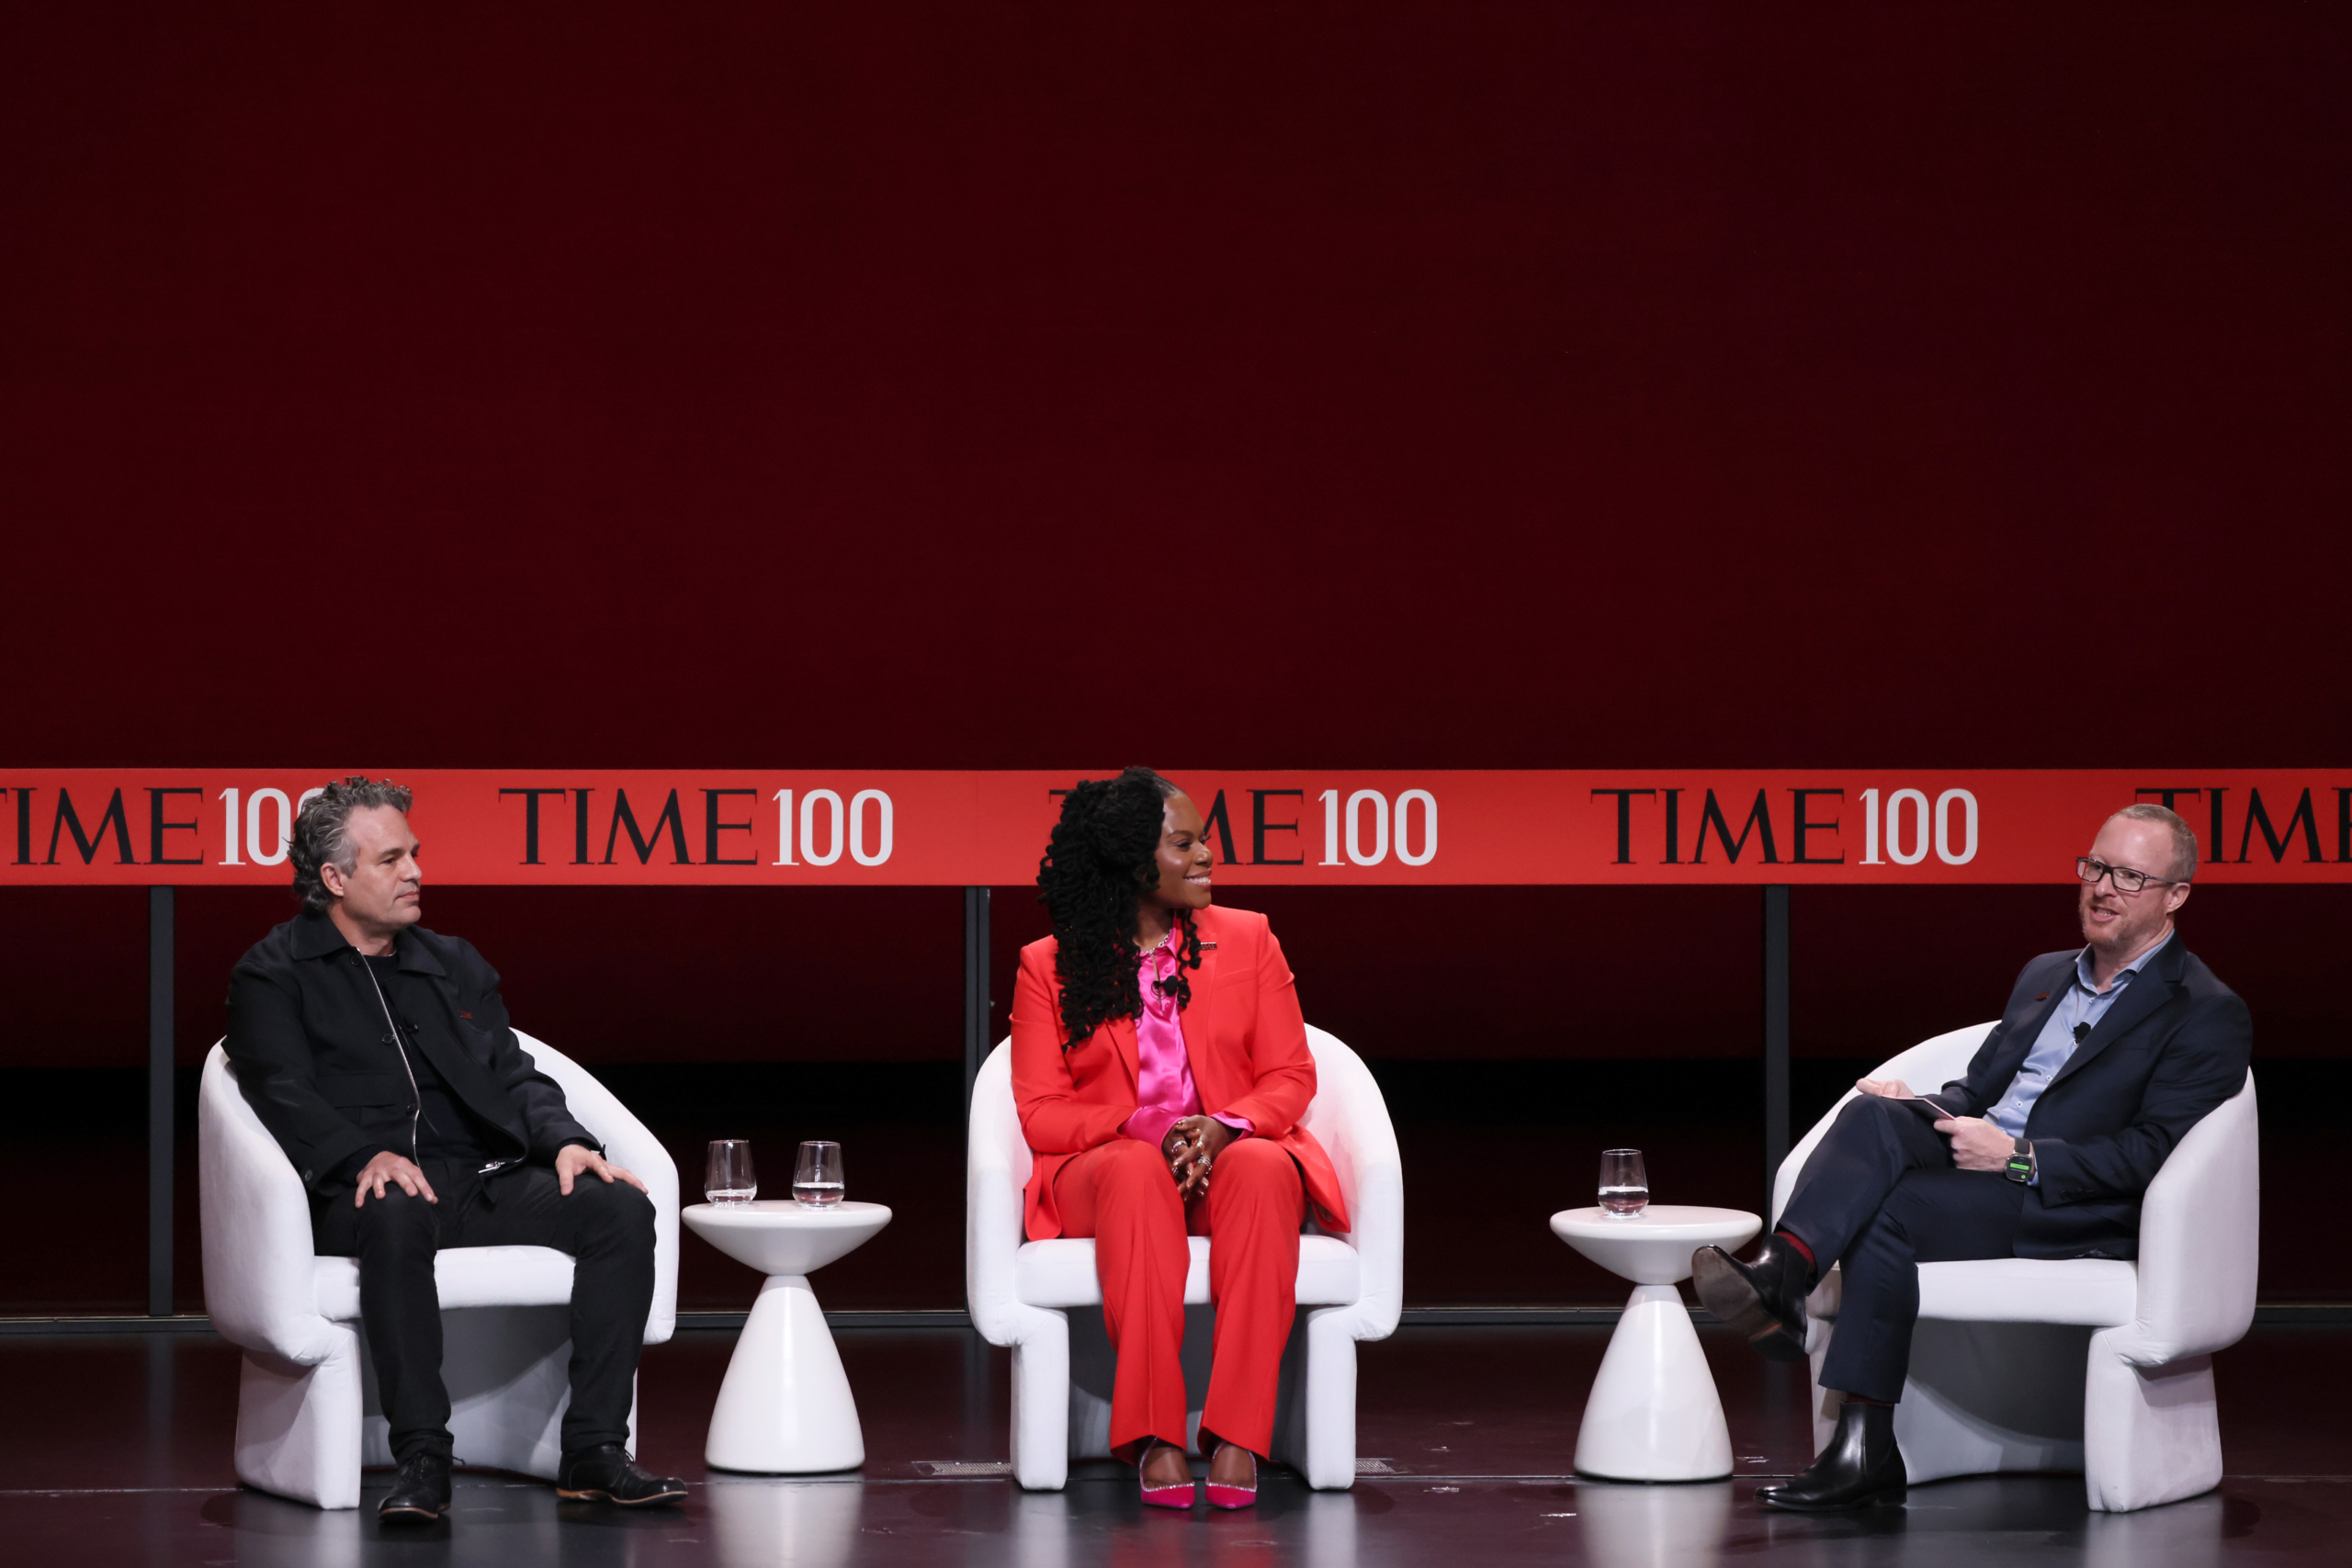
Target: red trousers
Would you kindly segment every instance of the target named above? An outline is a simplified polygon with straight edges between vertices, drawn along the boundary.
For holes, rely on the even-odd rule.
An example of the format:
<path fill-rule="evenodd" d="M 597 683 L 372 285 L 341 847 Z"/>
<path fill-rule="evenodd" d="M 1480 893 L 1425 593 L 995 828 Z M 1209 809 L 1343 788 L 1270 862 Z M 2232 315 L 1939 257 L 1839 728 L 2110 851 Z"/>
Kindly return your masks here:
<path fill-rule="evenodd" d="M 1294 1319 L 1304 1190 L 1297 1165 L 1274 1143 L 1238 1139 L 1217 1156 L 1207 1194 L 1188 1205 L 1182 1201 L 1164 1158 L 1154 1146 L 1124 1136 L 1072 1158 L 1056 1174 L 1055 1190 L 1065 1236 L 1094 1239 L 1107 1333 L 1117 1357 L 1109 1438 L 1114 1455 L 1134 1462 L 1153 1437 L 1183 1448 L 1189 1406 L 1180 1359 L 1184 1323 L 1183 1291 L 1189 1262 L 1188 1234 L 1210 1237 L 1209 1291 L 1216 1309 L 1211 1374 L 1202 1418 L 1202 1450 L 1212 1451 L 1220 1438 L 1263 1456 L 1270 1450 L 1280 1361 Z"/>

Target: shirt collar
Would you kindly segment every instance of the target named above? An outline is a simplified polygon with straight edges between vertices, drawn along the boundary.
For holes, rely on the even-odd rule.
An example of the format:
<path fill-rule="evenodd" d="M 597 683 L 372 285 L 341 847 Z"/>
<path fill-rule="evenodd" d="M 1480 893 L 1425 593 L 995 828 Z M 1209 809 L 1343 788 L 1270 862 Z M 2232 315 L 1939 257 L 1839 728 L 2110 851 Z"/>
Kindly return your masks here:
<path fill-rule="evenodd" d="M 305 910 L 298 917 L 292 935 L 292 944 L 296 958 L 306 959 L 327 955 L 349 945 L 338 929 L 325 914 Z"/>
<path fill-rule="evenodd" d="M 326 914 L 305 911 L 296 919 L 293 939 L 295 957 L 301 959 L 317 958 L 345 951 L 356 952 Z M 400 971 L 446 975 L 446 969 L 420 941 L 407 940 L 404 932 L 402 939 L 396 939 L 394 952 Z"/>
<path fill-rule="evenodd" d="M 2167 935 L 2165 939 L 2152 945 L 2119 970 L 2109 988 L 2110 992 L 2118 987 L 2135 977 L 2139 971 L 2167 947 L 2177 935 L 2176 931 Z M 2077 953 L 2076 969 L 2076 981 L 2085 990 L 2095 995 L 2100 994 L 2096 984 L 2092 950 L 2087 944 Z"/>

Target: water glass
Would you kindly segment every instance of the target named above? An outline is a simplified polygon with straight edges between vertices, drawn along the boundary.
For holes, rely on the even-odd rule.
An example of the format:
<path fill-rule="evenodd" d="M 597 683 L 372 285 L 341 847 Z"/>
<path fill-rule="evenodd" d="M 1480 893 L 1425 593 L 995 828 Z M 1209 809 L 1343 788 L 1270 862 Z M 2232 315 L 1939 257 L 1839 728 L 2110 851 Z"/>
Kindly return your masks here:
<path fill-rule="evenodd" d="M 1649 1190 L 1642 1152 L 1627 1148 L 1602 1151 L 1599 1179 L 1599 1204 L 1610 1218 L 1631 1218 L 1638 1215 L 1648 1203 Z"/>
<path fill-rule="evenodd" d="M 831 1141 L 813 1140 L 801 1143 L 792 1189 L 795 1199 L 805 1207 L 822 1208 L 841 1203 L 845 1191 L 841 1145 Z"/>
<path fill-rule="evenodd" d="M 756 1196 L 757 1187 L 750 1143 L 741 1139 L 721 1139 L 708 1143 L 704 1194 L 713 1204 L 732 1205 L 748 1203 Z"/>

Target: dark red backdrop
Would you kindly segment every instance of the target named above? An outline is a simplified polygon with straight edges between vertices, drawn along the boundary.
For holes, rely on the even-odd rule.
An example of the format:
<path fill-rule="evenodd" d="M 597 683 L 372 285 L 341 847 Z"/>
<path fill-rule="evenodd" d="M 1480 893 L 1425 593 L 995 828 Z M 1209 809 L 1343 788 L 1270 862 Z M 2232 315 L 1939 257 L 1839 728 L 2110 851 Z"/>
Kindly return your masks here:
<path fill-rule="evenodd" d="M 363 753 L 427 764 L 1060 766 L 1103 756 L 1278 766 L 2345 764 L 2347 367 L 2351 22 L 2329 7 L 898 7 L 16 8 L 0 25 L 1 753 L 28 764 L 222 763 Z M 956 1051 L 955 896 L 450 893 L 431 918 L 492 946 L 528 1019 L 600 1061 L 947 1057 Z M 1756 920 L 1752 893 L 1339 896 L 1266 897 L 1332 1026 L 1385 1057 L 1729 1056 L 1755 1049 Z M 1799 1051 L 1857 1057 L 1990 1012 L 2016 961 L 2068 938 L 2062 892 L 1824 897 L 1797 910 Z M 13 894 L 0 908 L 0 1063 L 134 1063 L 141 1046 L 134 895 Z M 2264 1054 L 2343 1056 L 2352 1011 L 2325 979 L 2352 927 L 2341 891 L 2242 890 L 2191 910 L 2192 935 L 2256 1004 Z M 184 1045 L 209 1040 L 220 966 L 280 906 L 223 893 L 186 900 Z"/>

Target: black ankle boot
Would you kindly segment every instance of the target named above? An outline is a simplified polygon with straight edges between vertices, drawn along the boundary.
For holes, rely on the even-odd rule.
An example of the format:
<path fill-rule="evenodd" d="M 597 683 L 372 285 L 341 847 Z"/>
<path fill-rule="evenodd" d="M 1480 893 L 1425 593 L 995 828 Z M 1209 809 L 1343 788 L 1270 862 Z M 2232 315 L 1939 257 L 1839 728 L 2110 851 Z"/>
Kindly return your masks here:
<path fill-rule="evenodd" d="M 1786 1484 L 1758 1489 L 1757 1496 L 1766 1506 L 1794 1511 L 1832 1511 L 1859 1507 L 1902 1492 L 1906 1484 L 1906 1471 L 1893 1432 L 1894 1405 L 1866 1404 L 1849 1400 L 1842 1404 L 1836 1431 L 1813 1466 Z"/>
<path fill-rule="evenodd" d="M 1704 1306 L 1740 1333 L 1768 1359 L 1789 1362 L 1804 1359 L 1807 1323 L 1804 1303 L 1812 1289 L 1812 1269 L 1804 1255 L 1777 1233 L 1770 1233 L 1752 1247 L 1747 1259 L 1736 1258 L 1718 1246 L 1699 1248 L 1692 1257 L 1694 1286 Z"/>
<path fill-rule="evenodd" d="M 379 1506 L 379 1521 L 388 1524 L 427 1524 L 438 1519 L 448 1510 L 451 1501 L 451 1457 L 432 1450 L 412 1455 L 401 1463 L 391 1489 Z"/>

